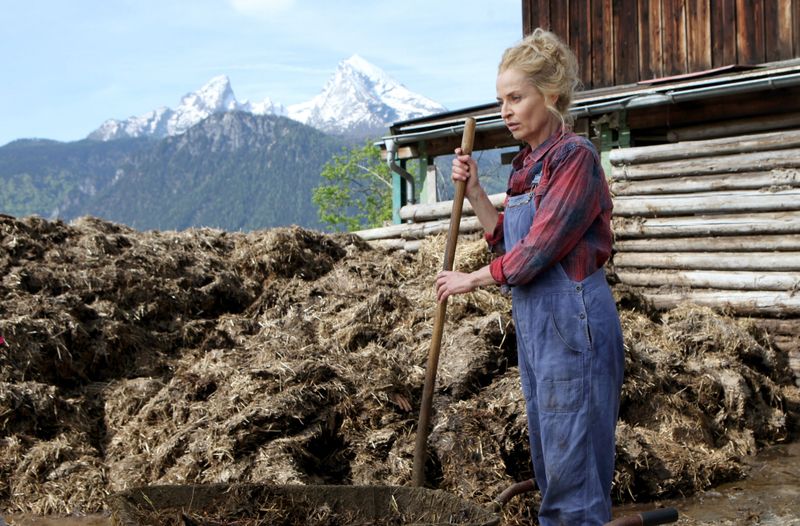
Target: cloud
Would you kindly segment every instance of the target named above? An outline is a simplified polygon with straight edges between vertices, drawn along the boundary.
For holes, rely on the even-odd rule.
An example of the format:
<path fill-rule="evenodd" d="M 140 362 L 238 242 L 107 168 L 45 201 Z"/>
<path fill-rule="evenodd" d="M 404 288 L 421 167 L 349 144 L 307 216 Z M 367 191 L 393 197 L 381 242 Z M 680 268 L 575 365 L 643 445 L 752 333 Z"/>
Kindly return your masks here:
<path fill-rule="evenodd" d="M 294 4 L 294 0 L 229 0 L 232 7 L 237 11 L 243 14 L 260 16 L 273 14 L 287 10 Z"/>

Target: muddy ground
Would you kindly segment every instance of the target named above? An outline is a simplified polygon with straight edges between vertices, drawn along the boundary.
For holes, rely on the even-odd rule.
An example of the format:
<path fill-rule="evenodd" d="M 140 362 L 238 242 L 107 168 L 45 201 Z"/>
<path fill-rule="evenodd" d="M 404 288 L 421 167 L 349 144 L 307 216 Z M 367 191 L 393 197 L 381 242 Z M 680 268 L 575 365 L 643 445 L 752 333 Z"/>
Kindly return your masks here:
<path fill-rule="evenodd" d="M 102 512 L 109 494 L 139 485 L 202 483 L 340 484 L 405 485 L 410 483 L 416 424 L 435 307 L 431 278 L 441 267 L 444 240 L 431 238 L 416 254 L 378 250 L 349 235 L 325 235 L 293 227 L 245 234 L 204 229 L 181 232 L 140 232 L 88 217 L 71 224 L 0 216 L 0 381 L 0 509 L 41 515 Z M 786 359 L 755 324 L 687 304 L 666 313 L 653 313 L 633 291 L 616 288 L 627 345 L 626 376 L 619 423 L 614 498 L 618 504 L 692 495 L 744 475 L 748 459 L 763 447 L 796 437 L 798 397 Z M 511 483 L 530 477 L 523 401 L 520 393 L 509 299 L 495 290 L 483 290 L 450 300 L 434 403 L 426 483 L 477 504 L 487 504 Z M 468 271 L 488 262 L 482 242 L 462 242 L 455 265 Z M 535 513 L 535 498 L 516 499 L 504 510 L 507 524 L 523 524 Z"/>

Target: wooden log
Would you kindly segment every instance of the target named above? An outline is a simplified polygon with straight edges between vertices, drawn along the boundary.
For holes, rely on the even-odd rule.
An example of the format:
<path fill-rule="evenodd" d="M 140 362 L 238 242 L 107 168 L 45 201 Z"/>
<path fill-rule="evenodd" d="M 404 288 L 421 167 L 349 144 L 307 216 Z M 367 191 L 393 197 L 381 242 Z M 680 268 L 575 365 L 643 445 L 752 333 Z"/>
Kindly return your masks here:
<path fill-rule="evenodd" d="M 787 335 L 793 337 L 800 337 L 800 319 L 784 319 L 762 318 L 754 318 L 752 321 L 761 328 L 771 334 L 778 335 Z"/>
<path fill-rule="evenodd" d="M 800 130 L 782 131 L 695 141 L 629 148 L 615 149 L 610 152 L 609 157 L 611 164 L 615 166 L 654 163 L 663 161 L 692 159 L 741 153 L 753 153 L 768 150 L 778 150 L 796 148 L 800 148 Z"/>
<path fill-rule="evenodd" d="M 767 315 L 776 316 L 791 316 L 800 315 L 800 294 L 794 294 L 786 292 L 764 291 L 711 291 L 691 290 L 671 292 L 648 289 L 642 291 L 642 295 L 657 309 L 670 309 L 681 303 L 689 302 L 740 315 L 763 316 Z"/>
<path fill-rule="evenodd" d="M 380 239 L 369 241 L 370 246 L 387 249 L 400 250 L 404 250 L 408 252 L 417 252 L 423 240 L 409 240 L 397 238 L 392 238 L 390 239 Z"/>
<path fill-rule="evenodd" d="M 714 192 L 702 192 L 687 194 L 677 194 L 634 196 L 622 196 L 614 199 L 613 214 L 617 216 L 668 216 L 694 214 L 734 213 L 755 212 L 769 212 L 795 210 L 800 210 L 800 188 L 791 188 L 772 192 L 750 190 Z"/>
<path fill-rule="evenodd" d="M 772 212 L 756 214 L 739 214 L 661 218 L 645 218 L 641 217 L 627 218 L 613 217 L 613 230 L 617 239 L 636 238 L 701 236 L 721 236 L 742 234 L 746 235 L 769 234 L 789 234 L 800 233 L 800 211 L 774 213 Z"/>
<path fill-rule="evenodd" d="M 752 117 L 717 123 L 711 123 L 672 129 L 667 134 L 667 139 L 671 142 L 691 141 L 733 136 L 786 128 L 800 127 L 800 114 L 796 113 L 783 114 Z"/>
<path fill-rule="evenodd" d="M 611 172 L 611 179 L 615 181 L 620 180 L 636 180 L 695 175 L 707 175 L 756 171 L 764 171 L 782 168 L 800 168 L 800 149 L 794 148 L 785 150 L 768 151 L 689 159 L 673 160 L 643 164 L 613 166 Z"/>
<path fill-rule="evenodd" d="M 371 229 L 363 230 L 352 232 L 367 241 L 380 239 L 397 238 L 416 239 L 425 237 L 429 235 L 445 232 L 449 229 L 449 218 L 444 220 L 432 221 L 425 223 L 406 223 Z M 476 216 L 462 218 L 460 225 L 459 232 L 464 233 L 473 232 L 482 228 Z"/>
<path fill-rule="evenodd" d="M 424 222 L 449 217 L 454 202 L 450 200 L 431 204 L 423 204 L 407 205 L 400 208 L 399 215 L 402 220 L 410 220 L 414 222 Z M 496 208 L 501 208 L 503 204 L 506 194 L 504 193 L 490 195 L 489 199 Z M 462 211 L 463 215 L 474 215 L 474 211 L 468 201 L 465 201 Z"/>
<path fill-rule="evenodd" d="M 616 275 L 623 284 L 642 287 L 659 287 L 668 285 L 682 287 L 714 289 L 790 291 L 800 287 L 800 272 L 772 272 L 768 271 L 760 272 L 732 271 L 697 271 L 651 270 L 641 271 L 617 270 Z"/>
<path fill-rule="evenodd" d="M 800 251 L 800 235 L 793 234 L 785 235 L 734 236 L 714 237 L 690 237 L 649 239 L 651 238 L 619 240 L 615 241 L 614 248 L 619 252 L 686 252 L 729 251 L 733 252 L 746 251 Z"/>
<path fill-rule="evenodd" d="M 613 262 L 616 268 L 628 267 L 660 269 L 705 270 L 752 270 L 775 271 L 800 271 L 800 252 L 689 252 L 683 253 L 665 252 L 621 252 L 614 255 Z"/>
<path fill-rule="evenodd" d="M 621 196 L 655 194 L 669 194 L 733 190 L 757 189 L 782 186 L 789 187 L 800 187 L 800 169 L 777 169 L 768 171 L 731 174 L 709 175 L 701 177 L 682 177 L 628 181 L 614 181 L 610 186 L 611 191 L 614 196 Z"/>

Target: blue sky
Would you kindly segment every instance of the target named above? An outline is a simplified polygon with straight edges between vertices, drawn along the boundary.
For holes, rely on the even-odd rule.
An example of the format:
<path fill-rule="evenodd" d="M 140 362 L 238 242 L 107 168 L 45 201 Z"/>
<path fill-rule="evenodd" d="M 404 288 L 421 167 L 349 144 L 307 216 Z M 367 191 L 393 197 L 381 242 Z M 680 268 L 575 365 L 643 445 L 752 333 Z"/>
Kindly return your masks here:
<path fill-rule="evenodd" d="M 215 75 L 227 74 L 238 100 L 260 101 L 267 97 L 287 106 L 317 95 L 340 61 L 357 53 L 412 89 L 453 109 L 494 101 L 496 67 L 502 51 L 522 37 L 520 0 L 16 0 L 3 0 L 0 39 L 0 146 L 18 138 L 36 137 L 67 141 L 82 139 L 108 118 L 124 119 L 163 106 L 176 107 L 182 95 L 198 89 Z"/>

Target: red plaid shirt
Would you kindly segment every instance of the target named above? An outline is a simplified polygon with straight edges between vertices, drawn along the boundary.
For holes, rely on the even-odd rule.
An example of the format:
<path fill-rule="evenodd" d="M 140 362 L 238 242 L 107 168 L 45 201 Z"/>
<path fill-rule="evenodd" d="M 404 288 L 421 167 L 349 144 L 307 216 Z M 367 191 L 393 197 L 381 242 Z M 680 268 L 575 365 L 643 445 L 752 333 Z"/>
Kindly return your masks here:
<path fill-rule="evenodd" d="M 612 240 L 611 221 L 612 201 L 597 151 L 590 141 L 571 132 L 563 133 L 559 130 L 534 150 L 528 145 L 512 161 L 513 170 L 509 178 L 508 196 L 530 192 L 535 174 L 541 171 L 541 178 L 533 190 L 536 213 L 532 226 L 525 238 L 512 247 L 503 247 L 503 216 L 502 212 L 493 232 L 485 236 L 493 252 L 500 254 L 490 265 L 491 276 L 500 284 L 518 285 L 530 282 L 546 269 L 559 262 L 572 280 L 581 281 L 603 266 L 611 254 Z"/>

